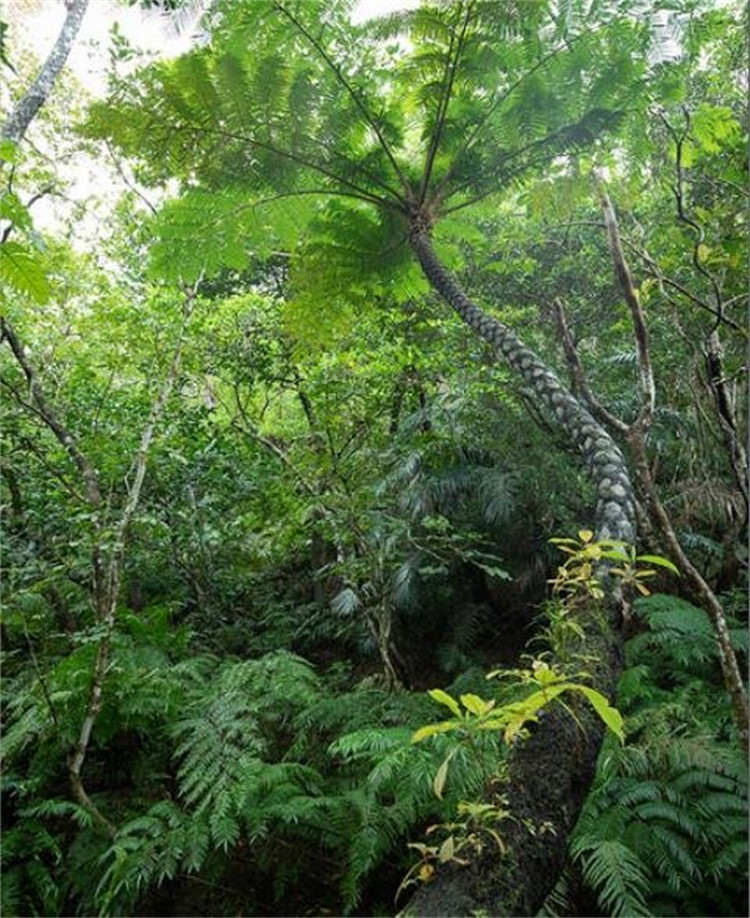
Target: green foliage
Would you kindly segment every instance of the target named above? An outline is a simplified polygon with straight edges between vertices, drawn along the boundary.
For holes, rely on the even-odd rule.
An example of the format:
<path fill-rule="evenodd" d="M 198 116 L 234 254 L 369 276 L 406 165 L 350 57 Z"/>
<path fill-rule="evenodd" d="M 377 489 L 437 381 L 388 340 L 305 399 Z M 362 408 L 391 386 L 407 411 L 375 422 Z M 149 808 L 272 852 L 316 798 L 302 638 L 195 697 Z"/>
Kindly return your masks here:
<path fill-rule="evenodd" d="M 713 639 L 703 613 L 685 601 L 657 593 L 637 601 L 638 613 L 648 617 L 649 631 L 632 638 L 627 647 L 629 665 L 619 682 L 618 703 L 626 715 L 627 743 L 621 747 L 606 742 L 599 759 L 597 777 L 571 839 L 570 856 L 588 888 L 596 894 L 599 909 L 606 915 L 666 915 L 682 912 L 698 914 L 721 903 L 722 914 L 741 914 L 737 899 L 747 850 L 746 823 L 748 792 L 746 761 L 736 748 L 721 738 L 728 714 L 722 693 L 707 678 L 706 661 L 714 658 Z M 556 890 L 561 900 L 550 899 L 547 914 L 560 914 L 566 907 L 564 881 Z"/>
<path fill-rule="evenodd" d="M 650 659 L 650 652 L 656 652 L 659 660 L 668 661 L 679 672 L 700 671 L 700 665 L 717 659 L 718 649 L 714 632 L 705 612 L 685 600 L 664 594 L 657 594 L 636 600 L 634 607 L 636 612 L 647 624 L 647 629 L 632 639 L 628 651 L 634 661 Z M 731 616 L 728 621 L 732 643 L 738 651 L 747 652 L 748 643 L 747 629 Z"/>
<path fill-rule="evenodd" d="M 435 866 L 503 855 L 508 828 L 501 780 L 510 746 L 550 703 L 592 708 L 626 744 L 607 740 L 553 908 L 560 914 L 743 914 L 747 783 L 708 618 L 684 598 L 656 593 L 636 600 L 616 710 L 588 683 L 586 642 L 603 624 L 591 599 L 603 598 L 602 559 L 635 591 L 686 589 L 658 552 L 596 542 L 590 529 L 557 544 L 570 556 L 561 574 L 548 536 L 592 524 L 597 499 L 569 447 L 484 343 L 442 317 L 408 246 L 409 222 L 420 209 L 440 257 L 490 313 L 512 326 L 563 379 L 565 366 L 547 309 L 561 295 L 589 384 L 603 406 L 630 422 L 638 411 L 629 315 L 616 285 L 590 181 L 594 167 L 606 176 L 649 330 L 658 399 L 648 438 L 650 468 L 685 551 L 723 601 L 741 665 L 747 654 L 743 504 L 704 350 L 716 321 L 727 397 L 741 442 L 747 418 L 738 389 L 746 368 L 746 207 L 745 12 L 700 1 L 680 12 L 652 3 L 430 3 L 352 26 L 353 3 L 234 0 L 212 5 L 203 42 L 180 57 L 118 72 L 137 52 L 115 31 L 107 100 L 94 102 L 81 126 L 81 87 L 59 83 L 23 147 L 1 141 L 3 316 L 19 331 L 46 397 L 97 471 L 105 506 L 93 513 L 76 464 L 31 404 L 28 378 L 2 345 L 3 733 L 2 914 L 388 914 L 401 877 L 429 879 Z M 117 829 L 112 839 L 71 792 L 68 769 L 90 698 L 97 649 L 105 633 L 92 602 L 94 546 L 109 556 L 116 517 L 131 492 L 133 457 L 182 314 L 183 284 L 201 280 L 179 376 L 152 448 L 142 498 L 129 530 L 102 695 L 82 775 L 91 802 Z M 113 209 L 92 182 L 76 205 L 65 162 L 118 161 L 105 183 L 122 194 Z M 657 23 L 662 13 L 679 26 L 682 58 L 661 61 Z M 33 200 L 55 194 L 55 230 L 39 231 Z M 485 671 L 499 660 L 509 679 L 488 698 Z M 546 644 L 537 668 L 521 670 L 530 640 Z M 434 726 L 428 687 L 452 719 Z M 680 182 L 689 223 L 676 214 L 674 188 Z M 17 70 L 37 65 L 10 47 Z M 489 786 L 492 804 L 472 804 Z"/>

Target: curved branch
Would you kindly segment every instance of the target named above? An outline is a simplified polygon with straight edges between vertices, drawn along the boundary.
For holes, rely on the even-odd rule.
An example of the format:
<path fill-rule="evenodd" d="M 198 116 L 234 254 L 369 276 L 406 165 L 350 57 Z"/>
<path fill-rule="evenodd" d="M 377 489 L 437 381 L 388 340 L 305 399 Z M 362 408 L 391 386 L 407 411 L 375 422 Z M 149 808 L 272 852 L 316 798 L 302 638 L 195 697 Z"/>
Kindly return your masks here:
<path fill-rule="evenodd" d="M 677 209 L 678 219 L 690 228 L 694 234 L 692 261 L 695 268 L 701 275 L 707 279 L 711 287 L 716 305 L 716 319 L 711 331 L 715 332 L 723 318 L 724 305 L 721 290 L 715 277 L 702 263 L 700 255 L 700 249 L 704 242 L 705 234 L 702 226 L 695 220 L 687 214 L 683 189 L 684 185 L 684 170 L 682 162 L 682 152 L 684 143 L 690 128 L 690 119 L 687 109 L 683 109 L 685 120 L 685 128 L 682 134 L 678 132 L 662 112 L 657 113 L 675 144 L 675 184 L 671 186 Z"/>

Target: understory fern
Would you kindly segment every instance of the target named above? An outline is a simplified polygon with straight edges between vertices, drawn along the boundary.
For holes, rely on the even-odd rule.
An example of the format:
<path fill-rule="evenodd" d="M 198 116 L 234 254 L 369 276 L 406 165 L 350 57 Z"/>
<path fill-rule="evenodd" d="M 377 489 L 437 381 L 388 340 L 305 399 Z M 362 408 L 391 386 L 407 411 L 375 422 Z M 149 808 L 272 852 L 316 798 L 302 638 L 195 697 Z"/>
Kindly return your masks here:
<path fill-rule="evenodd" d="M 254 660 L 231 662 L 204 661 L 199 679 L 195 668 L 174 667 L 178 678 L 185 680 L 182 715 L 168 730 L 176 742 L 173 752 L 176 767 L 177 798 L 163 799 L 123 825 L 102 860 L 104 871 L 97 889 L 97 906 L 103 915 L 131 912 L 145 892 L 181 875 L 200 874 L 212 859 L 222 858 L 226 870 L 231 860 L 251 858 L 252 869 L 272 878 L 276 897 L 282 897 L 304 875 L 316 870 L 316 859 L 327 858 L 340 865 L 340 906 L 346 913 L 356 908 L 368 875 L 395 851 L 406 852 L 405 842 L 421 822 L 447 814 L 460 795 L 475 790 L 480 779 L 475 761 L 457 754 L 452 774 L 452 791 L 443 802 L 435 799 L 431 783 L 444 748 L 413 748 L 409 742 L 414 728 L 425 718 L 423 697 L 366 689 L 332 696 L 304 660 L 287 652 L 279 652 Z"/>
<path fill-rule="evenodd" d="M 742 899 L 748 852 L 747 834 L 748 784 L 746 764 L 736 745 L 720 738 L 729 724 L 728 702 L 720 686 L 710 679 L 711 663 L 715 663 L 716 647 L 705 614 L 683 600 L 659 595 L 638 601 L 636 606 L 649 628 L 630 641 L 627 650 L 629 666 L 621 678 L 617 704 L 626 716 L 628 742 L 622 748 L 607 740 L 600 756 L 596 779 L 570 841 L 570 863 L 541 914 L 558 915 L 567 913 L 575 875 L 595 895 L 601 914 L 621 918 L 626 916 L 710 914 L 732 915 Z M 671 680 L 669 690 L 661 685 L 665 673 Z M 741 649 L 745 637 L 733 629 Z"/>

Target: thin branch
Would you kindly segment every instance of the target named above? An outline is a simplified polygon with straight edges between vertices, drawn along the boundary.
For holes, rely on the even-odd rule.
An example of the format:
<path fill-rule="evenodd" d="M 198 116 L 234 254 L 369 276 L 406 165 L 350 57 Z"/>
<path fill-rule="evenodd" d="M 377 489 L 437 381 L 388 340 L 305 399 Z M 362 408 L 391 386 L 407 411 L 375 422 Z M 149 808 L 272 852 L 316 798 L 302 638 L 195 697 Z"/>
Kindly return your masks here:
<path fill-rule="evenodd" d="M 64 448 L 76 466 L 85 484 L 87 499 L 93 509 L 98 510 L 102 504 L 102 498 L 97 471 L 91 462 L 78 446 L 70 432 L 63 424 L 45 398 L 37 373 L 27 358 L 25 348 L 7 319 L 0 317 L 0 341 L 6 340 L 28 382 L 30 395 L 40 416 Z"/>
<path fill-rule="evenodd" d="M 105 145 L 109 153 L 117 172 L 120 176 L 124 183 L 147 207 L 153 215 L 157 215 L 157 209 L 145 195 L 129 178 L 126 174 L 119 159 L 116 155 L 109 141 L 105 140 Z"/>
<path fill-rule="evenodd" d="M 637 353 L 640 402 L 636 423 L 646 430 L 650 424 L 655 404 L 655 385 L 651 361 L 648 331 L 640 301 L 623 251 L 616 214 L 602 178 L 594 172 L 594 181 L 607 230 L 608 242 L 617 279 L 630 312 Z"/>
<path fill-rule="evenodd" d="M 110 595 L 119 593 L 119 577 L 126 534 L 138 505 L 146 472 L 148 455 L 158 425 L 175 382 L 181 361 L 183 344 L 186 332 L 194 307 L 198 288 L 202 280 L 202 274 L 191 288 L 186 288 L 182 319 L 173 350 L 169 367 L 158 394 L 151 407 L 150 415 L 141 435 L 140 442 L 127 477 L 133 476 L 132 484 L 128 486 L 129 495 L 115 531 L 113 552 L 110 562 Z"/>
<path fill-rule="evenodd" d="M 710 314 L 721 323 L 746 336 L 747 332 L 740 324 L 724 314 L 719 312 L 712 306 L 678 281 L 665 275 L 659 265 L 649 253 L 626 238 L 621 237 L 622 245 L 638 258 L 643 261 L 649 274 L 661 284 L 667 285 L 689 299 L 694 305 Z M 550 224 L 551 229 L 556 227 L 566 229 L 579 226 L 592 227 L 607 230 L 606 224 L 600 221 L 591 221 L 578 220 L 566 222 L 562 224 Z M 747 298 L 747 294 L 741 294 L 724 301 L 725 308 L 739 301 Z M 661 292 L 667 299 L 667 293 Z"/>
<path fill-rule="evenodd" d="M 573 388 L 582 396 L 597 419 L 602 423 L 621 433 L 626 434 L 630 426 L 616 416 L 601 404 L 594 394 L 589 384 L 587 375 L 580 359 L 575 341 L 570 331 L 562 301 L 557 297 L 553 302 L 553 306 L 558 333 L 573 380 Z"/>
<path fill-rule="evenodd" d="M 678 132 L 665 116 L 663 112 L 659 111 L 658 115 L 675 144 L 675 163 L 676 179 L 672 189 L 677 209 L 678 219 L 690 228 L 694 234 L 692 257 L 693 264 L 697 271 L 708 280 L 714 296 L 716 319 L 712 331 L 716 331 L 723 317 L 724 308 L 721 290 L 715 276 L 703 264 L 700 255 L 700 250 L 704 243 L 705 233 L 702 226 L 695 220 L 687 214 L 684 193 L 684 168 L 682 162 L 682 153 L 684 143 L 690 130 L 690 118 L 687 109 L 683 107 L 683 112 L 685 119 L 685 127 L 682 132 Z"/>
<path fill-rule="evenodd" d="M 33 441 L 25 437 L 21 437 L 18 444 L 24 446 L 37 460 L 42 467 L 53 477 L 59 482 L 72 498 L 80 503 L 85 503 L 86 499 L 68 480 L 66 476 L 47 461 L 43 453 Z"/>

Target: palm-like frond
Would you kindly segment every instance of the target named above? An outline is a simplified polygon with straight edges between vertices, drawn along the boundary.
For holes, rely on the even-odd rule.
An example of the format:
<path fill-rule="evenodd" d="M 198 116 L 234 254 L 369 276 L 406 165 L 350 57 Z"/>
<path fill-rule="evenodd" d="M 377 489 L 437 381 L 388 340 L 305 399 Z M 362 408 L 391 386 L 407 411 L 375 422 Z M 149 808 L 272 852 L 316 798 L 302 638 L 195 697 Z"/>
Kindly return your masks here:
<path fill-rule="evenodd" d="M 356 281 L 356 271 L 369 260 L 381 277 L 388 276 L 393 264 L 382 253 L 405 249 L 405 226 L 388 225 L 386 245 L 373 245 L 373 226 L 367 227 L 369 244 L 360 248 L 359 264 L 352 264 L 359 203 L 407 219 L 427 208 L 433 220 L 506 188 L 561 155 L 577 151 L 616 126 L 640 75 L 642 32 L 625 18 L 609 20 L 604 30 L 588 29 L 573 37 L 561 33 L 548 4 L 523 2 L 426 4 L 411 13 L 354 28 L 348 24 L 349 4 L 271 0 L 243 0 L 224 6 L 214 19 L 211 43 L 172 62 L 156 64 L 119 86 L 111 102 L 93 105 L 86 131 L 90 137 L 108 137 L 142 163 L 141 178 L 158 182 L 178 175 L 190 202 L 205 205 L 205 270 L 217 270 L 223 250 L 225 266 L 237 268 L 251 250 L 261 254 L 273 247 L 262 208 L 277 195 L 316 198 L 336 232 L 327 240 L 320 213 L 300 204 L 291 243 L 278 242 L 283 251 L 292 251 L 316 216 L 311 234 L 322 244 L 314 275 L 322 265 L 351 265 L 337 278 L 342 287 Z M 165 253 L 172 247 L 190 267 L 200 208 L 189 205 L 183 213 L 176 205 L 159 225 Z M 169 266 L 169 259 L 156 251 L 156 270 Z M 258 205 L 259 217 L 253 221 L 247 213 Z M 243 195 L 248 210 L 239 215 Z"/>

